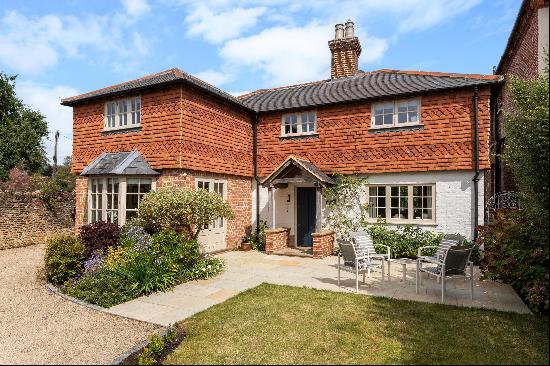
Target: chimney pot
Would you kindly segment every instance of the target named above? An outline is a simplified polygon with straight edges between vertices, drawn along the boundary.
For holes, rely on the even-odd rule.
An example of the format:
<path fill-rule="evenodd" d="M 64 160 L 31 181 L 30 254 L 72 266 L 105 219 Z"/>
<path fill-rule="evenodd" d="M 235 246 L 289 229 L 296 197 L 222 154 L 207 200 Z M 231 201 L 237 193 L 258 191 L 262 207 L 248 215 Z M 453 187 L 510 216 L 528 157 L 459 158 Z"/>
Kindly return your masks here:
<path fill-rule="evenodd" d="M 344 25 L 340 23 L 335 25 L 335 40 L 342 39 L 344 38 Z"/>
<path fill-rule="evenodd" d="M 353 38 L 354 36 L 354 22 L 349 19 L 348 20 L 345 24 L 345 38 Z"/>

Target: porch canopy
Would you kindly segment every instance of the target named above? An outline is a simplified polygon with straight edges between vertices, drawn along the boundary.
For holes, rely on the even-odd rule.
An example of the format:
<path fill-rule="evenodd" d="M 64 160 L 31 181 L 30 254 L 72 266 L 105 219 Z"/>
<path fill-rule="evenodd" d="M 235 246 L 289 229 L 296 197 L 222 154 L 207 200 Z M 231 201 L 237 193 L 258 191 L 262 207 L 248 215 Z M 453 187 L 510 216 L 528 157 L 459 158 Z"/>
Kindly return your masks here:
<path fill-rule="evenodd" d="M 322 201 L 322 194 L 321 189 L 331 185 L 336 184 L 336 181 L 325 173 L 311 162 L 305 159 L 290 155 L 287 159 L 262 181 L 262 185 L 268 188 L 269 201 L 268 201 L 270 216 L 269 228 L 275 228 L 276 224 L 275 215 L 275 199 L 274 188 L 287 188 L 289 184 L 300 184 L 312 185 L 315 189 L 315 212 L 315 230 L 320 232 L 322 224 L 322 217 L 321 213 Z"/>
<path fill-rule="evenodd" d="M 80 176 L 101 175 L 158 175 L 159 173 L 151 168 L 147 162 L 137 150 L 129 152 L 103 153 L 99 156 L 87 166 L 86 166 Z"/>
<path fill-rule="evenodd" d="M 287 185 L 290 183 L 311 183 L 318 187 L 325 187 L 337 183 L 334 179 L 330 177 L 308 160 L 290 155 L 285 161 L 268 176 L 263 180 L 262 185 L 266 187 L 276 186 L 275 187 Z"/>

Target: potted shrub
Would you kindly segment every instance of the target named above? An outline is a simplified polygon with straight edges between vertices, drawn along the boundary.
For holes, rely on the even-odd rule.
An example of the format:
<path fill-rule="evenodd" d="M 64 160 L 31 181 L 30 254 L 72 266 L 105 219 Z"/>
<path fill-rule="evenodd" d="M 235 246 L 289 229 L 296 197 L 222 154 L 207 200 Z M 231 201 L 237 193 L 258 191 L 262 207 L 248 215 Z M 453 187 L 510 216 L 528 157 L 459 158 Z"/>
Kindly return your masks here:
<path fill-rule="evenodd" d="M 241 250 L 246 251 L 248 251 L 252 249 L 252 246 L 254 241 L 254 237 L 250 234 L 243 236 L 241 243 Z"/>

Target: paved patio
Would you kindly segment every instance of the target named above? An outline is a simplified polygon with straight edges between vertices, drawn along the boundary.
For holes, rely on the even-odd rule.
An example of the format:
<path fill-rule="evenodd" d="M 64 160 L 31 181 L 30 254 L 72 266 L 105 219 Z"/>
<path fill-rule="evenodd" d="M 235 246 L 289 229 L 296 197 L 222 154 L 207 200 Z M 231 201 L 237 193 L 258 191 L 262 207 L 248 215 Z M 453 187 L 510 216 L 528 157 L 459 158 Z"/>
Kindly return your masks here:
<path fill-rule="evenodd" d="M 209 280 L 190 282 L 179 285 L 172 291 L 164 293 L 157 293 L 112 307 L 109 312 L 131 318 L 166 326 L 191 316 L 248 289 L 263 283 L 279 284 L 345 292 L 355 292 L 355 274 L 342 271 L 341 288 L 337 284 L 337 257 L 321 259 L 267 255 L 256 251 L 244 252 L 233 251 L 218 255 L 225 261 L 226 269 L 222 274 Z M 470 300 L 469 282 L 462 279 L 454 279 L 447 282 L 446 304 L 484 308 L 523 313 L 530 313 L 529 309 L 510 286 L 489 281 L 474 281 L 474 301 Z M 415 293 L 415 266 L 407 266 L 407 281 L 403 283 L 402 278 L 401 265 L 392 263 L 390 280 L 380 281 L 380 271 L 374 271 L 364 284 L 360 283 L 360 294 L 389 297 L 399 299 L 439 303 L 441 298 L 440 285 L 436 283 L 435 278 L 424 279 L 420 294 Z M 477 280 L 479 272 L 476 267 L 475 274 Z"/>

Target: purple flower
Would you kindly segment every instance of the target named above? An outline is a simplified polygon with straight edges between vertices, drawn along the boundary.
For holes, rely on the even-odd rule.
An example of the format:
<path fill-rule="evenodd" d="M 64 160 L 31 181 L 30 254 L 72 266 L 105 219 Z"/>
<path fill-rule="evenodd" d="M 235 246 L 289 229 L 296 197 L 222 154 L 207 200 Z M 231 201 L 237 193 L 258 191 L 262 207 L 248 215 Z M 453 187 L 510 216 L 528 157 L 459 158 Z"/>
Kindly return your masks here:
<path fill-rule="evenodd" d="M 88 259 L 84 261 L 84 275 L 89 275 L 93 274 L 103 266 L 105 262 L 106 257 L 102 250 L 97 250 L 92 253 L 92 254 Z"/>

